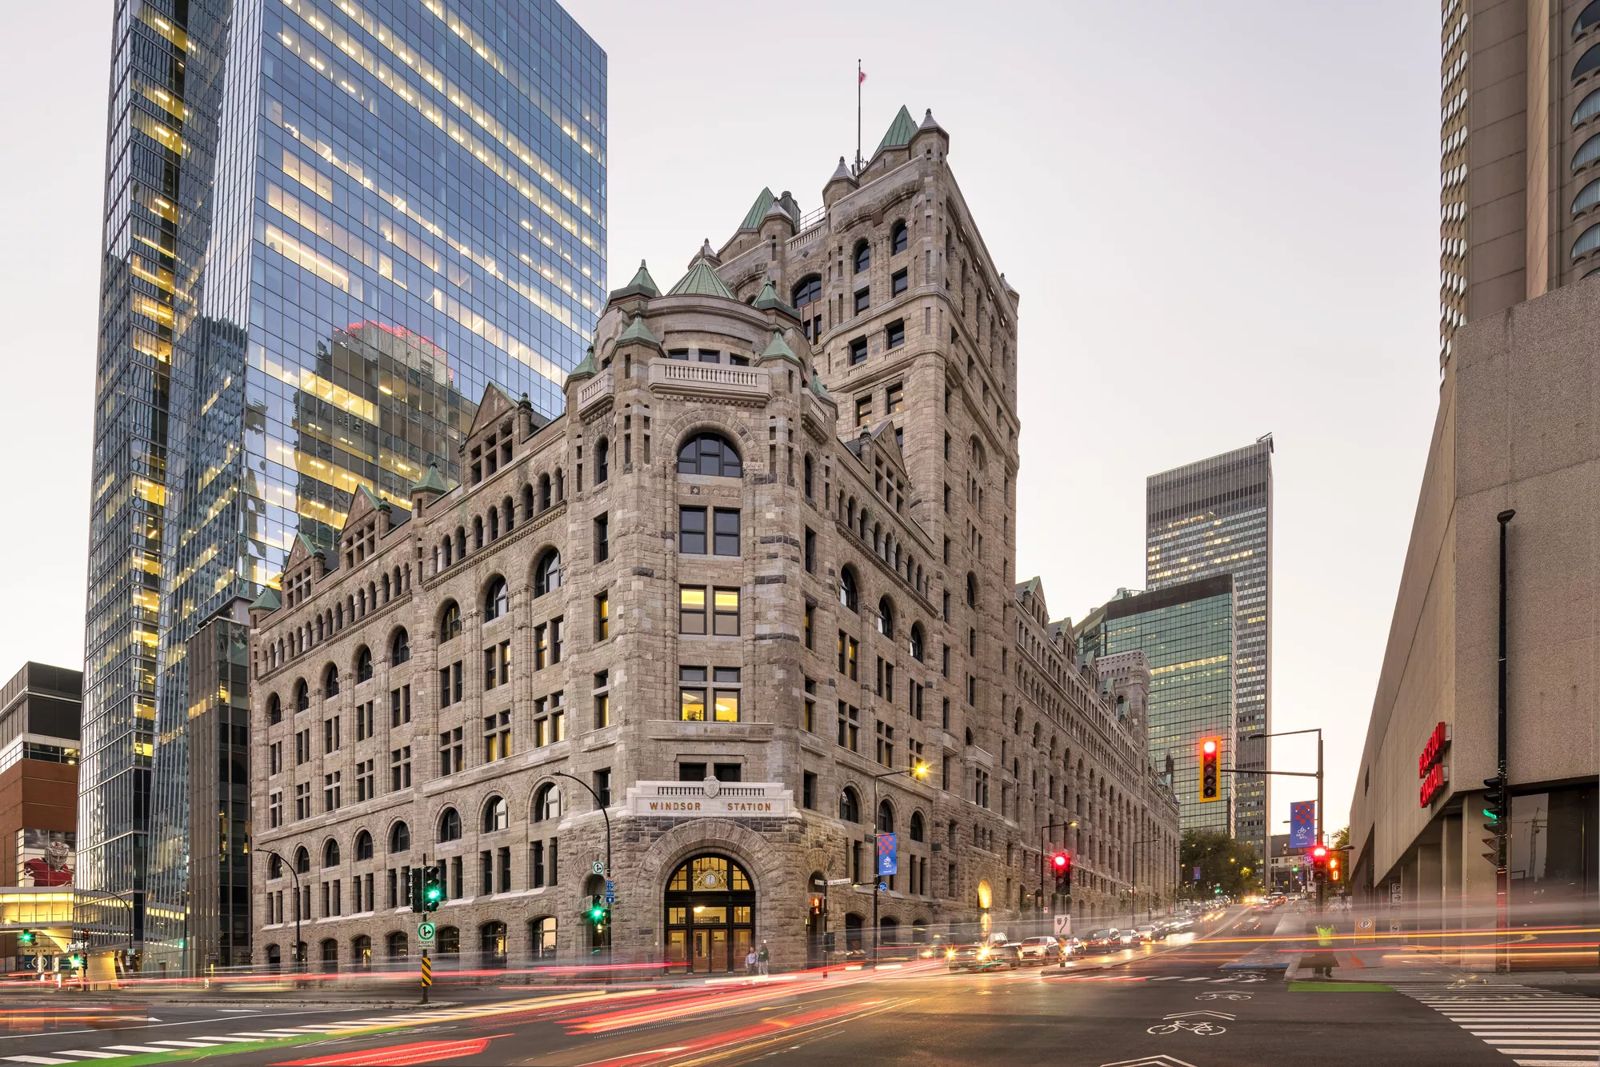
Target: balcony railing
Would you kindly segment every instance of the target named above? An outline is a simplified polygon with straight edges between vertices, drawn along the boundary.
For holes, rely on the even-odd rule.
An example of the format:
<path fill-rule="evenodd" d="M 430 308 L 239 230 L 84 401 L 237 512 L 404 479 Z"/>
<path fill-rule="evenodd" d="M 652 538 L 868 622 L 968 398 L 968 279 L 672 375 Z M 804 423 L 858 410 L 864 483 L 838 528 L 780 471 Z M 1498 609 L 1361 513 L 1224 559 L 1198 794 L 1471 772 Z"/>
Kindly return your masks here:
<path fill-rule="evenodd" d="M 577 410 L 581 413 L 599 401 L 611 396 L 614 391 L 613 372 L 611 368 L 607 368 L 580 387 L 577 397 Z"/>
<path fill-rule="evenodd" d="M 650 365 L 650 384 L 654 391 L 730 397 L 745 397 L 754 400 L 764 399 L 771 391 L 770 379 L 766 370 L 759 368 L 728 366 L 716 364 L 656 359 Z"/>

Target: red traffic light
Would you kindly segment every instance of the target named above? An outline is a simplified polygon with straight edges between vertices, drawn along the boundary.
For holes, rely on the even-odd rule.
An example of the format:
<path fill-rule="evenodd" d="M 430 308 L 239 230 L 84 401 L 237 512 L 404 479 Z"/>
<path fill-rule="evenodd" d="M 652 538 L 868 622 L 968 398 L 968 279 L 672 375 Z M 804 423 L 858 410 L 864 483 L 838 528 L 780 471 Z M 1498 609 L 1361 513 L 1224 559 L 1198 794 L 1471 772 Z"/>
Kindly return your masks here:
<path fill-rule="evenodd" d="M 1064 851 L 1053 854 L 1051 862 L 1054 869 L 1058 872 L 1062 872 L 1068 869 L 1070 865 L 1070 854 Z"/>
<path fill-rule="evenodd" d="M 1217 743 L 1215 739 L 1208 738 L 1203 742 L 1202 747 L 1203 752 L 1207 755 L 1213 755 L 1217 750 Z"/>
<path fill-rule="evenodd" d="M 1315 845 L 1311 851 L 1311 855 L 1314 862 L 1320 863 L 1326 859 L 1328 855 L 1328 849 L 1322 845 Z"/>

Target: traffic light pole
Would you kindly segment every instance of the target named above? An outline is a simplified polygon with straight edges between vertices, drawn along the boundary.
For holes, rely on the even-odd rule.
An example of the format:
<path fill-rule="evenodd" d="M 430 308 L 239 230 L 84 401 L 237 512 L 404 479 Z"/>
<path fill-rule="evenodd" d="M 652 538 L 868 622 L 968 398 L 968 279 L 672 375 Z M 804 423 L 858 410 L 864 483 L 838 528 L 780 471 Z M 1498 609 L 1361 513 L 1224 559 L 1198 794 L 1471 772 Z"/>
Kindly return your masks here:
<path fill-rule="evenodd" d="M 1509 902 L 1508 821 L 1510 805 L 1508 763 L 1508 653 L 1507 572 L 1507 529 L 1516 511 L 1507 509 L 1497 515 L 1499 531 L 1498 635 L 1497 692 L 1497 772 L 1500 807 L 1495 829 L 1496 839 L 1496 930 L 1497 934 L 1496 971 L 1502 974 L 1509 970 L 1506 940 L 1509 928 Z"/>
<path fill-rule="evenodd" d="M 1039 875 L 1038 916 L 1041 921 L 1045 913 L 1046 882 L 1045 878 L 1047 862 L 1046 855 L 1047 849 L 1046 834 L 1050 831 L 1056 829 L 1076 829 L 1078 824 L 1076 819 L 1063 823 L 1050 823 L 1039 828 L 1040 841 L 1039 848 Z M 1050 897 L 1053 908 L 1055 892 L 1051 890 Z"/>
<path fill-rule="evenodd" d="M 590 794 L 603 817 L 606 834 L 606 852 L 604 881 L 609 882 L 613 879 L 612 852 L 612 830 L 606 805 L 595 790 L 586 782 L 570 773 L 554 771 L 551 776 L 566 778 L 575 782 Z M 615 924 L 610 913 L 615 904 L 607 901 L 606 906 L 607 929 L 606 934 L 606 963 L 608 976 L 614 960 L 614 930 Z"/>

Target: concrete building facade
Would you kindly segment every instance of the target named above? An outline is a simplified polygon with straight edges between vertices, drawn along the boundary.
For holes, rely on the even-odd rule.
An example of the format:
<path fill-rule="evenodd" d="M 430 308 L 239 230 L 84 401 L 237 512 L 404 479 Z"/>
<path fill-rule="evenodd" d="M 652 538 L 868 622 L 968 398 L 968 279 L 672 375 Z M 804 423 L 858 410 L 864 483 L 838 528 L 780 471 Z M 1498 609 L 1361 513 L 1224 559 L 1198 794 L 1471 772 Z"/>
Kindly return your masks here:
<path fill-rule="evenodd" d="M 408 870 L 443 861 L 448 885 L 434 955 L 496 963 L 612 953 L 685 971 L 729 970 L 762 941 L 780 967 L 815 959 L 830 931 L 843 951 L 870 946 L 875 880 L 882 941 L 912 942 L 944 922 L 992 928 L 1041 918 L 1041 849 L 1064 843 L 1043 829 L 1081 811 L 1079 914 L 1109 913 L 1127 898 L 1138 848 L 1174 867 L 1177 809 L 1151 781 L 1140 732 L 1055 645 L 1022 651 L 1017 636 L 1041 630 L 1042 596 L 1014 582 L 1017 297 L 993 266 L 946 160 L 950 139 L 928 114 L 919 126 L 904 108 L 859 174 L 840 164 L 815 215 L 765 189 L 722 249 L 702 248 L 684 277 L 663 294 L 644 266 L 606 302 L 590 357 L 565 380 L 566 413 L 543 426 L 528 405 L 488 388 L 464 444 L 459 485 L 430 472 L 413 488 L 411 510 L 361 495 L 332 553 L 297 542 L 280 585 L 252 606 L 252 745 L 255 960 L 355 967 L 418 950 L 406 907 Z M 600 927 L 581 917 L 611 881 L 616 902 Z M 893 874 L 874 861 L 886 834 L 895 834 Z M 1128 676 L 1122 703 L 1143 701 L 1144 678 Z"/>
<path fill-rule="evenodd" d="M 1596 717 L 1600 630 L 1594 610 L 1600 573 L 1600 448 L 1594 340 L 1600 330 L 1600 281 L 1591 278 L 1480 319 L 1461 329 L 1445 372 L 1441 399 L 1358 775 L 1350 819 L 1353 892 L 1426 925 L 1491 924 L 1496 871 L 1485 842 L 1482 785 L 1497 769 L 1497 667 L 1500 512 L 1515 510 L 1507 527 L 1508 721 L 1511 796 L 1510 909 L 1513 924 L 1595 920 L 1596 912 L 1596 785 L 1600 748 Z"/>

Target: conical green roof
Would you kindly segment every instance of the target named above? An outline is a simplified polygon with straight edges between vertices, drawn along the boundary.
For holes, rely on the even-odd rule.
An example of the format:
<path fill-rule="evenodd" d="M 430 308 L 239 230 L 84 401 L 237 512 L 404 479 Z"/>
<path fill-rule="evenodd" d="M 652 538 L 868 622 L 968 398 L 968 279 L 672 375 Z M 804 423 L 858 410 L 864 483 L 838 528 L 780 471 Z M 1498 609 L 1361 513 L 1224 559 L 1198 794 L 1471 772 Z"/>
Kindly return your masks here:
<path fill-rule="evenodd" d="M 426 491 L 441 494 L 448 492 L 448 488 L 436 466 L 430 465 L 423 478 L 414 484 L 412 488 L 413 493 Z"/>
<path fill-rule="evenodd" d="M 781 331 L 774 330 L 771 339 L 765 349 L 759 354 L 758 361 L 764 361 L 768 359 L 785 359 L 800 365 L 800 360 L 784 339 Z"/>
<path fill-rule="evenodd" d="M 902 105 L 874 153 L 874 157 L 887 148 L 897 148 L 907 146 L 917 131 L 917 125 L 906 107 Z"/>
<path fill-rule="evenodd" d="M 764 187 L 758 195 L 738 229 L 745 230 L 755 230 L 759 228 L 761 221 L 776 200 L 776 196 L 769 187 Z"/>
<path fill-rule="evenodd" d="M 635 317 L 618 338 L 617 344 L 634 343 L 642 343 L 653 347 L 659 350 L 661 346 L 659 341 L 648 327 L 642 315 Z"/>
<path fill-rule="evenodd" d="M 632 279 L 622 288 L 611 293 L 610 298 L 615 299 L 635 295 L 653 298 L 660 295 L 659 290 L 649 273 L 647 269 L 645 260 L 641 259 L 639 267 Z"/>
<path fill-rule="evenodd" d="M 813 393 L 820 398 L 828 398 L 830 395 L 825 387 L 816 371 L 814 369 L 810 381 L 810 388 Z"/>
<path fill-rule="evenodd" d="M 702 255 L 693 264 L 687 274 L 674 285 L 668 295 L 689 295 L 712 296 L 734 299 L 734 295 Z"/>
<path fill-rule="evenodd" d="M 567 376 L 568 382 L 580 379 L 594 377 L 597 373 L 597 367 L 595 359 L 593 345 L 588 347 L 585 359 L 578 364 Z"/>
<path fill-rule="evenodd" d="M 268 612 L 277 610 L 282 606 L 277 590 L 268 585 L 250 606 L 250 610 L 260 610 Z"/>
<path fill-rule="evenodd" d="M 769 277 L 751 304 L 756 310 L 779 310 L 794 318 L 799 318 L 798 312 L 779 297 L 774 282 Z"/>

